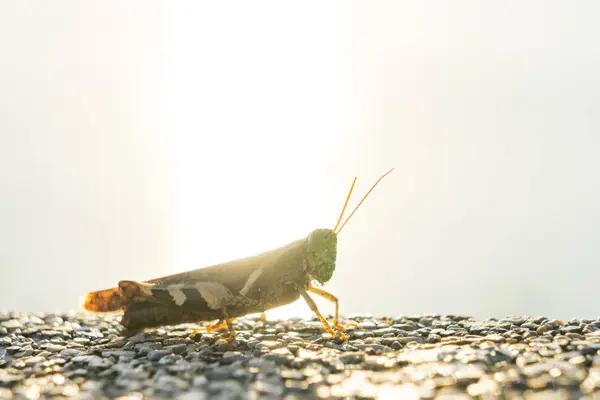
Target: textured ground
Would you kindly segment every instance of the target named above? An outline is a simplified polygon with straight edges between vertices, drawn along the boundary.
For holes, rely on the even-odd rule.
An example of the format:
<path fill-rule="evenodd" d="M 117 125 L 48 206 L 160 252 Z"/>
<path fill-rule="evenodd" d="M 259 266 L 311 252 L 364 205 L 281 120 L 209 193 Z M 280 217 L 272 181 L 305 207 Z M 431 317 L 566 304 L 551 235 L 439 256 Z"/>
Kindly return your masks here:
<path fill-rule="evenodd" d="M 319 322 L 298 320 L 264 322 L 258 319 L 244 319 L 237 322 L 238 340 L 230 344 L 222 340 L 223 333 L 205 334 L 190 338 L 195 325 L 181 325 L 125 337 L 119 335 L 120 328 L 116 319 L 78 315 L 41 315 L 0 313 L 0 398 L 44 398 L 55 396 L 78 398 L 112 398 L 128 394 L 135 398 L 227 399 L 380 398 L 534 398 L 539 399 L 600 398 L 600 320 L 555 321 L 540 317 L 513 317 L 501 319 L 478 320 L 456 316 L 427 316 L 387 318 L 355 318 L 360 328 L 349 330 L 349 340 L 343 343 L 323 333 Z"/>

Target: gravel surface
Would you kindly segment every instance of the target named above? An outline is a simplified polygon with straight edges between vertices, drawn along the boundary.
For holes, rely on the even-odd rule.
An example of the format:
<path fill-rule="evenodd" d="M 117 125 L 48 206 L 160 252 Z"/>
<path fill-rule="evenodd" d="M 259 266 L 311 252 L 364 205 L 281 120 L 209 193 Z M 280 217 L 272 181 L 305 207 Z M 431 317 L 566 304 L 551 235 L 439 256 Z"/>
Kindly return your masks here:
<path fill-rule="evenodd" d="M 590 399 L 600 398 L 600 320 L 574 319 L 567 321 L 552 320 L 542 317 L 513 317 L 479 320 L 467 317 L 431 315 L 387 318 L 359 317 L 353 319 L 359 326 L 348 330 L 349 341 L 342 342 L 323 333 L 320 322 L 296 319 L 266 322 L 251 318 L 236 320 L 237 340 L 228 344 L 223 339 L 225 332 L 190 336 L 198 325 L 189 324 L 162 328 L 124 337 L 117 317 L 102 317 L 79 314 L 46 314 L 0 313 L 0 399 L 64 397 L 73 398 L 113 398 L 128 394 L 129 398 L 238 399 L 384 398 L 394 399 L 428 398 L 443 399 L 481 398 Z"/>

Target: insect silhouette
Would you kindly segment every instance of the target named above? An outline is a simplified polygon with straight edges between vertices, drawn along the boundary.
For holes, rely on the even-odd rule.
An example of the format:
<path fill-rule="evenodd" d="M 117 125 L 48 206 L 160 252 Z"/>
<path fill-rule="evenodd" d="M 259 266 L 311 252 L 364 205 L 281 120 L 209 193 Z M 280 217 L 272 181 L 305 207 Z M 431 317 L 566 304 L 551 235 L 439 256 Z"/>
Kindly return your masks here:
<path fill-rule="evenodd" d="M 236 334 L 233 325 L 235 319 L 244 315 L 258 313 L 291 303 L 302 297 L 321 322 L 326 332 L 342 340 L 346 339 L 344 326 L 339 323 L 339 302 L 336 296 L 315 286 L 326 284 L 332 277 L 336 263 L 338 236 L 347 223 L 378 183 L 394 169 L 392 168 L 377 180 L 346 219 L 342 220 L 356 182 L 354 178 L 340 215 L 334 229 L 316 229 L 306 237 L 283 246 L 257 255 L 142 282 L 123 280 L 114 288 L 90 292 L 84 299 L 83 309 L 96 313 L 123 313 L 120 323 L 131 331 L 183 323 L 218 320 L 207 331 L 227 328 L 229 332 L 228 341 L 234 340 Z M 321 313 L 309 293 L 323 297 L 335 304 L 335 316 L 331 325 Z"/>

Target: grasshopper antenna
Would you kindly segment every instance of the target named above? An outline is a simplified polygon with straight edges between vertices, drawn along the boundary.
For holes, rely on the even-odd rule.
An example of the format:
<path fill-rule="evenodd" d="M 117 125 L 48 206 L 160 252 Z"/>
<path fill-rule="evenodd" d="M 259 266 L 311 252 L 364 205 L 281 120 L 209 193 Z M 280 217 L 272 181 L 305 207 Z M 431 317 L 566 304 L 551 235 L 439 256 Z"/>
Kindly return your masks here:
<path fill-rule="evenodd" d="M 339 225 L 342 220 L 344 213 L 348 204 L 350 198 L 353 191 L 354 186 L 356 182 L 357 178 L 355 177 L 352 184 L 349 192 L 346 199 L 342 210 L 338 220 L 333 230 L 335 233 Z"/>
<path fill-rule="evenodd" d="M 392 168 L 378 179 L 364 196 L 361 200 L 337 231 L 334 227 L 334 232 L 338 235 L 353 215 L 368 196 L 381 180 L 395 169 Z M 350 193 L 347 198 L 346 203 L 342 212 L 342 215 L 345 209 L 350 196 Z M 351 194 L 354 183 L 353 184 L 350 192 Z M 340 214 L 340 221 L 342 217 Z M 354 181 L 356 181 L 356 177 Z M 339 220 L 338 223 L 339 225 Z M 337 229 L 337 224 L 336 227 Z"/>

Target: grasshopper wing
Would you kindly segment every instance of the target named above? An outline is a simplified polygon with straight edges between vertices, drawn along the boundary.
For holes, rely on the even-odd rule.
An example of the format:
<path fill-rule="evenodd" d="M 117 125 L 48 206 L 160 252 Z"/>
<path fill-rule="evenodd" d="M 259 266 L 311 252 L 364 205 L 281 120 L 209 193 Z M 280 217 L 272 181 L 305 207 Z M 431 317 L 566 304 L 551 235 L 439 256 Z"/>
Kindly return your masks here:
<path fill-rule="evenodd" d="M 168 284 L 154 283 L 143 283 L 131 281 L 120 281 L 119 286 L 123 296 L 131 302 L 135 302 L 145 300 L 158 304 L 197 312 L 221 310 L 229 304 L 235 297 L 233 293 L 226 287 L 222 283 L 202 281 L 189 284 L 177 283 Z"/>

